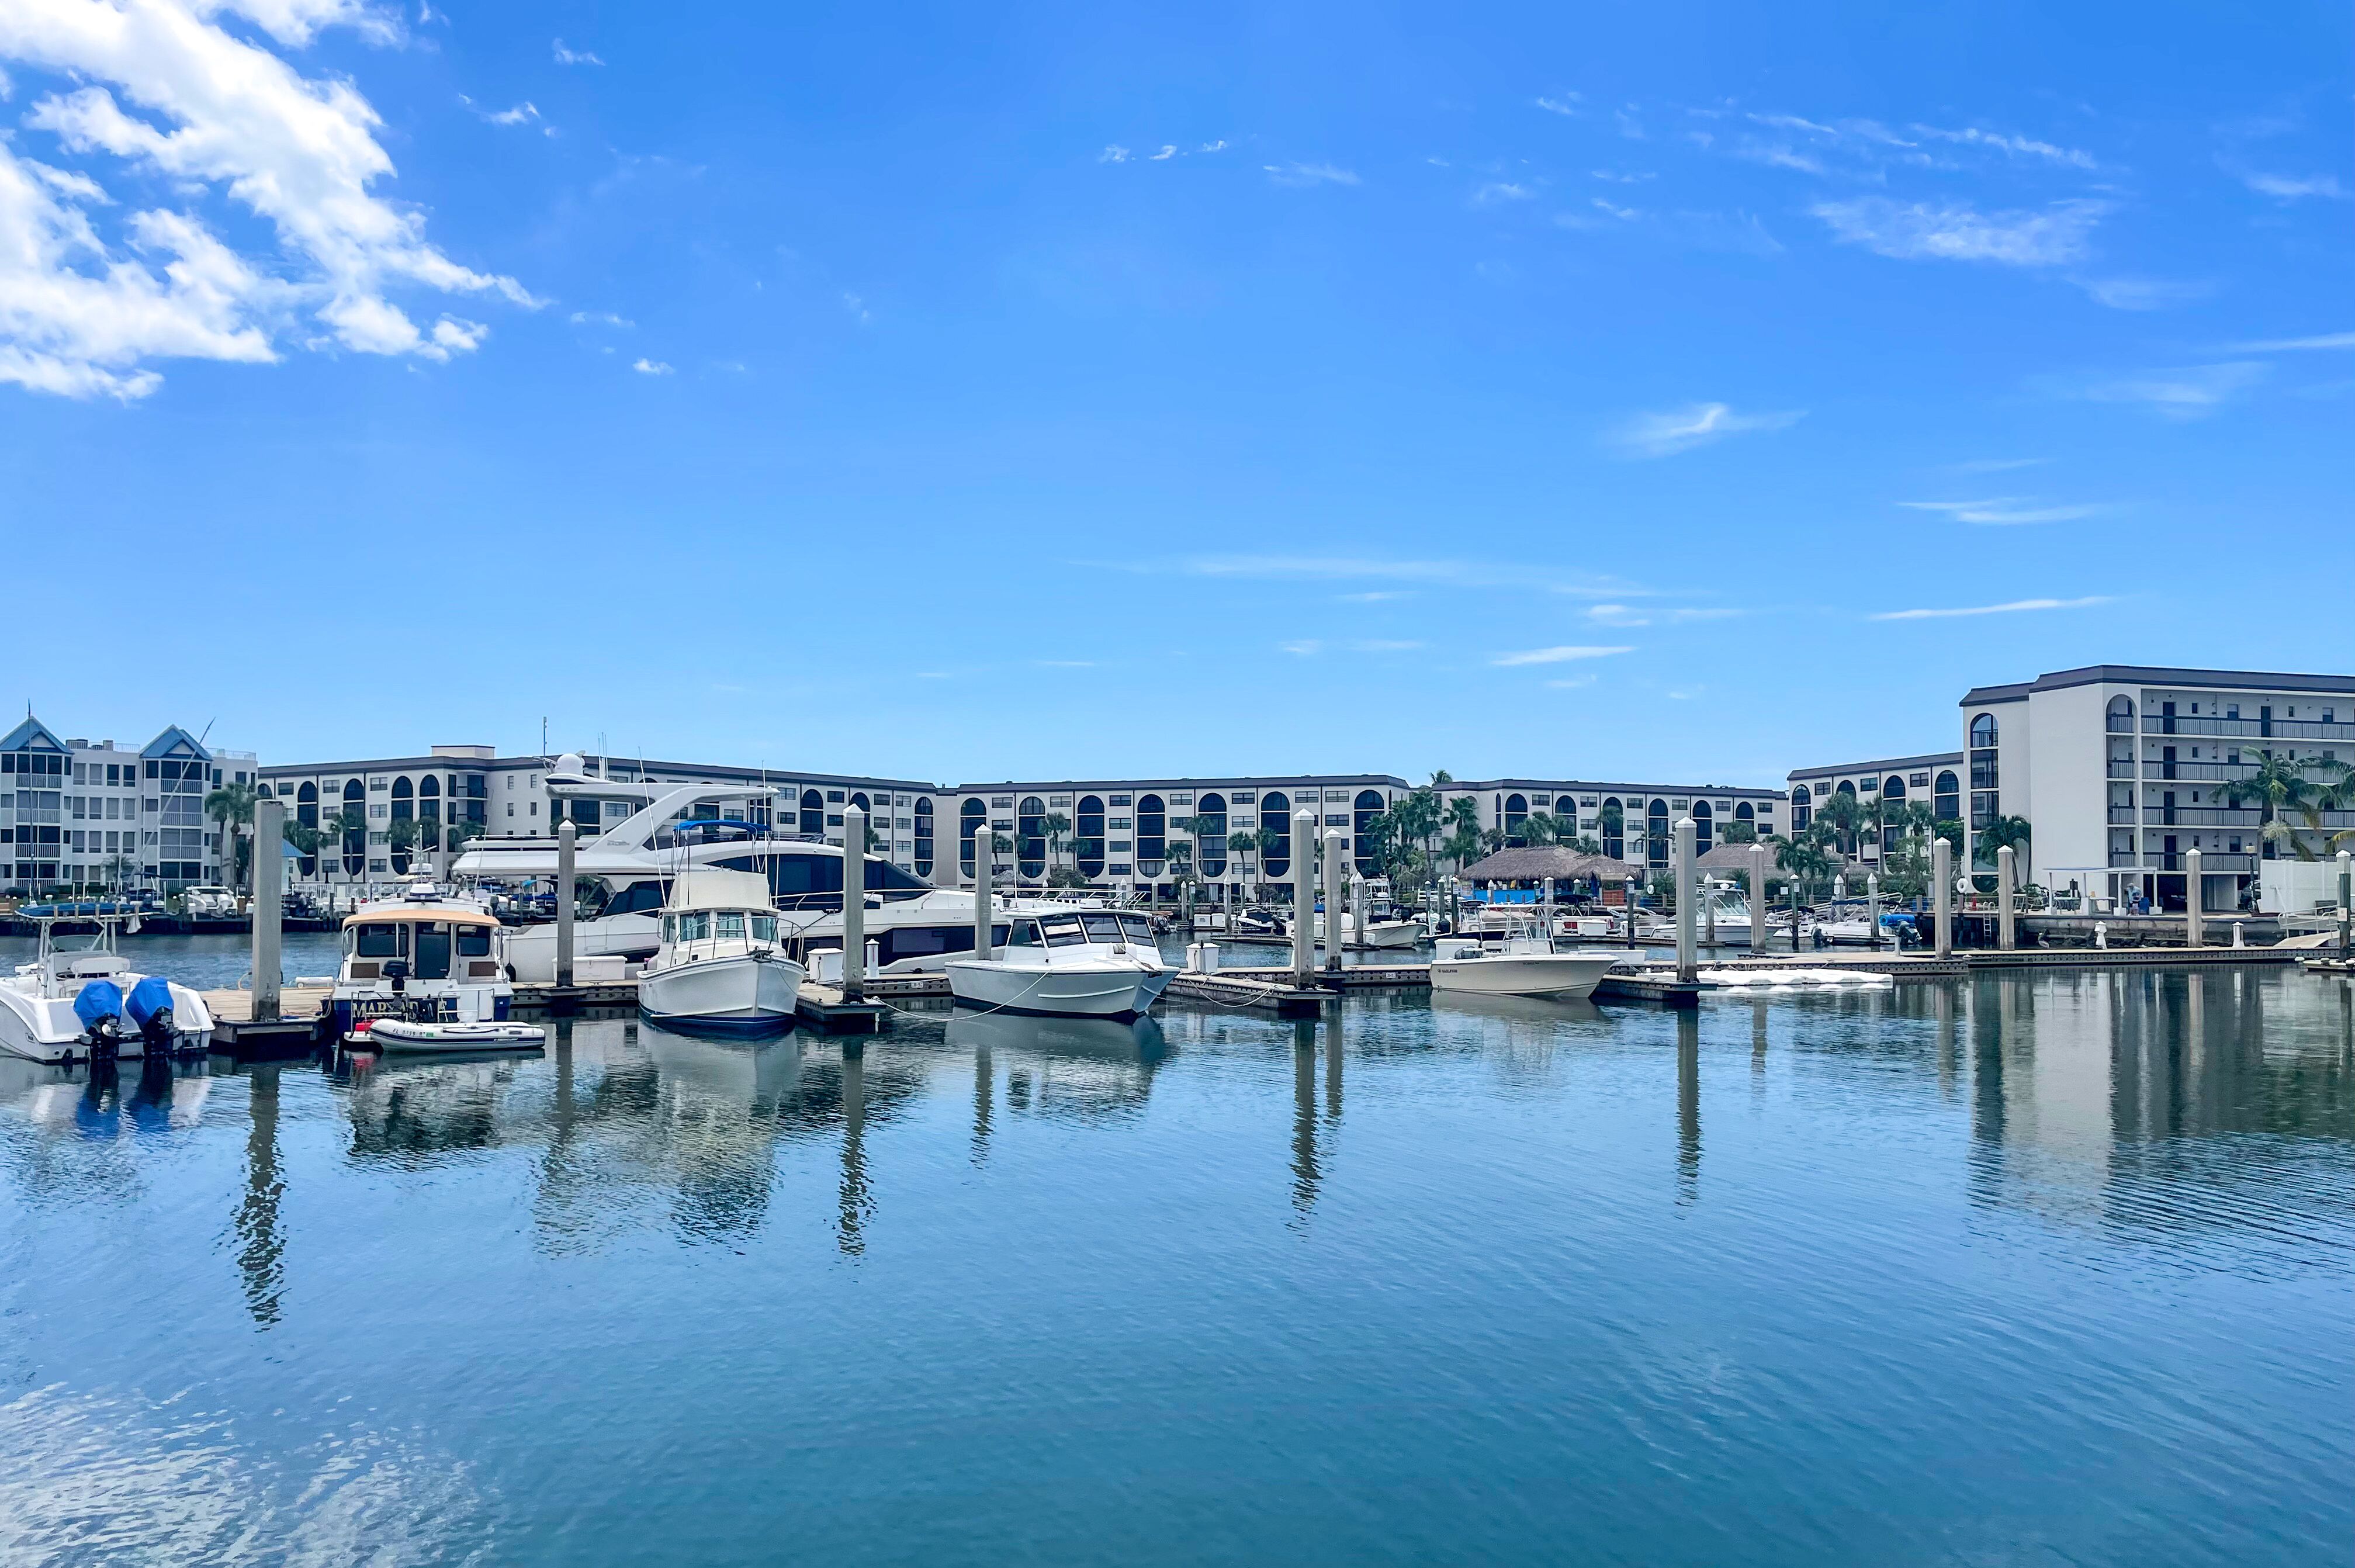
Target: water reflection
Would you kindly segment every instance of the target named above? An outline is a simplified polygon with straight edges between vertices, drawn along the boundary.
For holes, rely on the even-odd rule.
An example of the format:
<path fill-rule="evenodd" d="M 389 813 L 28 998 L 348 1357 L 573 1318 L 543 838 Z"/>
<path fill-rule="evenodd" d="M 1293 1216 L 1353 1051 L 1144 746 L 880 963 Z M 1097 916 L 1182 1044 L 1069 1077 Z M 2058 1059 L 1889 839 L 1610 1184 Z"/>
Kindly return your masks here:
<path fill-rule="evenodd" d="M 283 1282 L 284 1246 L 279 1207 L 286 1187 L 279 1168 L 278 1127 L 281 1067 L 273 1063 L 256 1065 L 250 1073 L 250 1120 L 243 1192 L 236 1218 L 237 1264 L 248 1311 L 258 1329 L 267 1329 L 278 1323 Z"/>
<path fill-rule="evenodd" d="M 1697 1200 L 1701 1148 L 1700 1092 L 1700 1017 L 1698 1009 L 1683 1009 L 1675 1014 L 1677 1042 L 1678 1154 L 1678 1158 L 1679 1201 L 1689 1203 Z"/>
<path fill-rule="evenodd" d="M 1155 1077 L 1171 1054 L 1161 1023 L 1150 1016 L 1129 1021 L 1103 1019 L 1030 1017 L 1002 1012 L 984 1013 L 959 1010 L 946 1017 L 943 1039 L 948 1049 L 1010 1061 L 1008 1104 L 1039 1114 L 1091 1120 L 1135 1113 L 1147 1102 Z"/>

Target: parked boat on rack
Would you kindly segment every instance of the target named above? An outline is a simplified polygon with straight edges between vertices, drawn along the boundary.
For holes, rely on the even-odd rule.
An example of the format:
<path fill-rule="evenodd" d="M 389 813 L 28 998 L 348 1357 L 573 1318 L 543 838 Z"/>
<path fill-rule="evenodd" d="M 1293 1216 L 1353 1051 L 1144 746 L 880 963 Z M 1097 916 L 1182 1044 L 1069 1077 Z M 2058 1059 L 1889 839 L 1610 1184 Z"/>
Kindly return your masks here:
<path fill-rule="evenodd" d="M 1065 910 L 1012 918 L 1007 944 L 986 958 L 952 958 L 944 964 L 954 997 L 963 1006 L 1021 1013 L 1120 1019 L 1146 1014 L 1167 988 L 1175 974 L 1161 958 L 1148 918 L 1140 912 L 1108 910 Z"/>
<path fill-rule="evenodd" d="M 1525 922 L 1509 931 L 1502 944 L 1492 945 L 1471 942 L 1447 943 L 1429 966 L 1430 982 L 1434 991 L 1463 991 L 1491 995 L 1586 998 L 1625 953 L 1604 950 L 1560 949 L 1540 924 Z"/>
<path fill-rule="evenodd" d="M 208 1048 L 215 1021 L 199 994 L 162 976 L 135 972 L 116 950 L 116 933 L 126 917 L 113 913 L 84 917 L 54 915 L 37 917 L 37 957 L 0 981 L 0 1051 L 44 1063 L 200 1051 Z M 99 929 L 87 947 L 59 949 L 53 928 L 60 921 L 95 919 Z"/>
<path fill-rule="evenodd" d="M 514 991 L 506 970 L 506 931 L 480 901 L 446 892 L 427 878 L 412 881 L 399 899 L 366 902 L 342 923 L 342 956 L 328 1000 L 332 1029 L 337 1040 L 364 1040 L 381 1019 L 418 1023 L 506 1023 Z M 462 1049 L 484 1049 L 479 1042 Z"/>
<path fill-rule="evenodd" d="M 659 948 L 639 974 L 638 1000 L 642 1014 L 667 1027 L 754 1031 L 789 1027 L 805 975 L 804 966 L 784 955 L 778 915 L 763 877 L 746 871 L 706 869 L 680 872 L 663 911 Z"/>

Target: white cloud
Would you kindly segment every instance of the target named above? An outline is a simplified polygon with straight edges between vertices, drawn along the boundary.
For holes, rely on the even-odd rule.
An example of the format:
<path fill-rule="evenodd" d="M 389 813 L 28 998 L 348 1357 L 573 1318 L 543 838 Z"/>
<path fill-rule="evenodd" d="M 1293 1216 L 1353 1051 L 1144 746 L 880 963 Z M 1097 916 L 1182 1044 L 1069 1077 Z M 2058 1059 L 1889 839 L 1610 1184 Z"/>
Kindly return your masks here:
<path fill-rule="evenodd" d="M 1173 144 L 1166 144 L 1150 155 L 1150 161 L 1167 161 L 1178 155 L 1178 148 Z"/>
<path fill-rule="evenodd" d="M 1881 255 L 1906 260 L 1931 259 L 1977 261 L 2028 267 L 2054 267 L 2083 259 L 2092 229 L 2111 207 L 2106 202 L 2081 199 L 2058 202 L 2040 210 L 2010 210 L 1982 214 L 1965 202 L 1901 203 L 1880 197 L 1818 204 L 1810 210 L 1830 226 L 1838 240 L 1863 245 Z"/>
<path fill-rule="evenodd" d="M 574 65 L 602 66 L 606 63 L 594 53 L 584 50 L 576 51 L 568 48 L 560 37 L 553 40 L 552 50 L 553 58 L 557 63 L 570 66 Z"/>
<path fill-rule="evenodd" d="M 2029 525 L 2076 520 L 2100 514 L 2108 508 L 2096 505 L 2039 506 L 2018 497 L 1998 497 L 1986 500 L 1947 502 L 1942 501 L 1909 501 L 1897 503 L 1906 508 L 1940 513 L 1956 521 L 1977 525 L 1998 526 Z"/>
<path fill-rule="evenodd" d="M 1819 176 L 1827 172 L 1821 161 L 1814 156 L 1797 152 L 1786 144 L 1746 141 L 1733 148 L 1733 155 L 1744 160 Z"/>
<path fill-rule="evenodd" d="M 1202 154 L 1212 154 L 1225 150 L 1229 144 L 1224 138 L 1199 145 L 1198 151 Z"/>
<path fill-rule="evenodd" d="M 1353 172 L 1327 164 L 1308 164 L 1295 163 L 1282 165 L 1269 165 L 1263 167 L 1275 184 L 1291 187 L 1305 187 L 1325 184 L 1333 184 L 1354 187 L 1361 183 L 1359 176 Z"/>
<path fill-rule="evenodd" d="M 2085 384 L 2075 394 L 2090 401 L 2139 404 L 2162 416 L 2179 421 L 2204 417 L 2250 388 L 2264 375 L 2266 367 L 2258 362 L 2236 361 L 2212 365 L 2144 371 Z"/>
<path fill-rule="evenodd" d="M 1370 591 L 1337 595 L 1336 600 L 1342 603 L 1374 603 L 1407 599 L 1416 596 L 1410 591 Z"/>
<path fill-rule="evenodd" d="M 1581 112 L 1578 106 L 1582 100 L 1582 95 L 1574 91 L 1566 91 L 1555 94 L 1540 96 L 1534 101 L 1537 107 L 1545 112 L 1564 116 L 1575 116 Z"/>
<path fill-rule="evenodd" d="M 1098 157 L 1097 162 L 1116 164 L 1129 161 L 1132 155 L 1128 148 L 1116 144 L 1107 144 Z"/>
<path fill-rule="evenodd" d="M 1589 608 L 1587 613 L 1590 618 L 1605 624 L 1633 628 L 1648 626 L 1651 623 L 1648 615 L 1624 604 L 1613 603 L 1598 603 Z"/>
<path fill-rule="evenodd" d="M 1975 128 L 1950 130 L 1916 123 L 1910 128 L 1925 138 L 1992 148 L 2015 155 L 2036 157 L 2085 170 L 2094 170 L 2099 165 L 2090 154 L 2030 138 L 2009 136 Z"/>
<path fill-rule="evenodd" d="M 148 361 L 176 357 L 265 363 L 275 358 L 281 334 L 365 352 L 443 359 L 478 346 L 487 328 L 448 315 L 422 326 L 388 296 L 409 286 L 447 293 L 499 293 L 522 305 L 538 304 L 513 280 L 462 267 L 423 239 L 423 218 L 369 192 L 394 167 L 373 134 L 379 118 L 347 79 L 305 79 L 262 45 L 231 34 L 208 19 L 234 13 L 279 43 L 300 47 L 327 26 L 348 26 L 378 41 L 399 37 L 397 21 L 349 0 L 149 0 L 117 6 L 96 0 L 0 3 L 0 56 L 80 84 L 35 101 L 25 122 L 80 158 L 116 158 L 167 181 L 185 208 L 128 213 L 116 238 L 101 232 L 73 202 L 103 203 L 106 164 L 43 174 L 5 142 L 0 148 L 0 379 L 69 395 L 143 396 L 161 383 Z M 276 256 L 234 251 L 197 210 L 217 194 L 261 217 L 275 232 Z M 295 323 L 305 309 L 319 329 L 307 333 Z"/>
<path fill-rule="evenodd" d="M 2203 283 L 2120 277 L 2090 281 L 2083 284 L 2087 293 L 2097 303 L 2116 310 L 2147 311 L 2167 308 L 2201 299 L 2212 292 L 2211 285 Z"/>
<path fill-rule="evenodd" d="M 575 311 L 569 316 L 570 324 L 580 325 L 604 325 L 618 328 L 634 328 L 636 323 L 612 312 L 582 312 Z"/>
<path fill-rule="evenodd" d="M 2238 345 L 2231 351 L 2242 353 L 2269 353 L 2291 351 L 2355 349 L 2355 332 L 2343 332 L 2296 338 L 2263 340 Z"/>
<path fill-rule="evenodd" d="M 474 111 L 487 123 L 499 125 L 517 125 L 526 123 L 539 117 L 539 112 L 534 104 L 527 101 L 504 111 L 485 111 L 478 108 Z"/>
<path fill-rule="evenodd" d="M 634 362 L 632 368 L 639 373 L 653 376 L 667 376 L 674 373 L 674 368 L 666 362 L 657 361 L 645 357 L 641 357 Z"/>
<path fill-rule="evenodd" d="M 1867 618 L 1875 621 L 1903 621 L 2086 608 L 2113 603 L 2109 596 L 2090 596 L 2067 600 L 2045 598 L 2021 600 L 1995 604 L 1968 607 L 1913 609 L 1874 613 Z"/>
<path fill-rule="evenodd" d="M 1497 203 L 1527 200 L 1534 194 L 1529 187 L 1515 183 L 1499 181 L 1483 185 L 1475 191 L 1471 198 L 1473 204 L 1484 206 Z"/>
<path fill-rule="evenodd" d="M 2349 199 L 2355 195 L 2334 176 L 2325 174 L 2302 176 L 2287 176 L 2244 168 L 2228 163 L 2222 165 L 2253 191 L 2286 202 L 2313 197 L 2339 200 Z"/>
<path fill-rule="evenodd" d="M 1590 198 L 1592 205 L 1596 208 L 1622 221 L 1631 221 L 1641 218 L 1641 210 L 1615 206 L 1600 197 Z"/>
<path fill-rule="evenodd" d="M 1804 411 L 1741 415 L 1722 402 L 1695 404 L 1678 411 L 1638 415 L 1613 434 L 1613 443 L 1636 457 L 1657 458 L 1677 453 L 1738 433 L 1774 431 L 1789 428 L 1804 417 Z"/>
<path fill-rule="evenodd" d="M 1560 645 L 1499 655 L 1489 661 L 1495 667 L 1518 667 L 1552 664 L 1616 656 L 1634 651 L 1632 646 Z"/>
<path fill-rule="evenodd" d="M 1320 640 L 1308 639 L 1283 643 L 1278 645 L 1280 651 L 1295 656 L 1310 656 L 1319 654 L 1324 645 Z"/>
<path fill-rule="evenodd" d="M 1544 684 L 1548 688 L 1560 689 L 1572 689 L 1589 687 L 1596 684 L 1597 677 L 1592 674 L 1575 677 L 1548 679 Z"/>

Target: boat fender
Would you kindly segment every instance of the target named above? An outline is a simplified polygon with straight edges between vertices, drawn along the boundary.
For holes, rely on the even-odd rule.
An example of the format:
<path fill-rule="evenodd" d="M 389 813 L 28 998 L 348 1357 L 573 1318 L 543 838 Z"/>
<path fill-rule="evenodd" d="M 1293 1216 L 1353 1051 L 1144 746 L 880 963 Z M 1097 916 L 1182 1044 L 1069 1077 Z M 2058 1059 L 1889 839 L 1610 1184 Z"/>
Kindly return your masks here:
<path fill-rule="evenodd" d="M 101 979 L 87 983 L 76 997 L 72 1010 L 84 1026 L 83 1040 L 91 1046 L 93 1056 L 114 1054 L 119 1045 L 123 996 L 114 982 Z"/>
<path fill-rule="evenodd" d="M 151 1043 L 162 1043 L 169 1040 L 177 1030 L 169 982 L 161 976 L 150 976 L 143 978 L 133 987 L 125 1002 L 125 1013 L 138 1029 L 144 1040 Z"/>

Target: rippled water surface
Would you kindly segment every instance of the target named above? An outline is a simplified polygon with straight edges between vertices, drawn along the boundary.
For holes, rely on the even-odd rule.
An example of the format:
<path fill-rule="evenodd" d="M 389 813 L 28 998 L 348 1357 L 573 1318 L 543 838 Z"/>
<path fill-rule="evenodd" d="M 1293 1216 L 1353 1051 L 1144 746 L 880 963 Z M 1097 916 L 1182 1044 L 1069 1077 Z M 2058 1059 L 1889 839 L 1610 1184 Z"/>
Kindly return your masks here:
<path fill-rule="evenodd" d="M 911 1014 L 858 1057 L 806 1035 L 751 1047 L 680 1038 L 624 1019 L 580 1020 L 537 1059 L 87 1075 L 0 1063 L 0 1562 L 61 1563 L 2345 1563 L 2355 1526 L 2355 1010 L 2345 982 L 2257 971 L 1982 980 L 1868 997 L 1712 1002 L 1700 1013 L 1359 997 L 1314 1026 L 1180 1007 L 1137 1028 Z"/>

